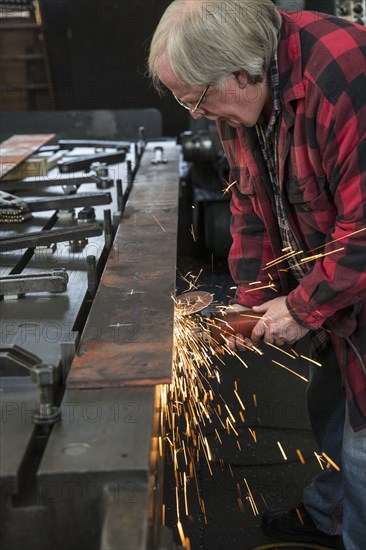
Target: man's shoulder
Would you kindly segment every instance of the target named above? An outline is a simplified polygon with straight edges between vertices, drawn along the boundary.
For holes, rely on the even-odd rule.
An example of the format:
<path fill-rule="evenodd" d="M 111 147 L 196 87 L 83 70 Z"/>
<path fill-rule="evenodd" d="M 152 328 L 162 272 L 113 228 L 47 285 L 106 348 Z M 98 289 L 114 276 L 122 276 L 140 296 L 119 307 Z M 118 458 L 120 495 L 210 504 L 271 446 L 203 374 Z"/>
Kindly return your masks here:
<path fill-rule="evenodd" d="M 283 15 L 283 30 L 289 43 L 289 37 L 297 35 L 297 40 L 291 39 L 292 48 L 294 44 L 299 50 L 298 54 L 300 62 L 302 76 L 308 83 L 315 84 L 329 100 L 332 104 L 337 101 L 342 91 L 346 89 L 350 82 L 365 74 L 366 34 L 366 29 L 347 20 L 330 15 L 316 12 L 297 12 Z M 286 55 L 290 58 L 294 56 L 294 52 L 288 52 Z M 287 62 L 284 67 L 288 67 L 288 60 L 286 56 Z"/>
<path fill-rule="evenodd" d="M 335 57 L 348 49 L 354 48 L 356 49 L 366 45 L 366 28 L 345 19 L 328 14 L 324 14 L 319 12 L 304 11 L 287 14 L 282 14 L 283 18 L 283 26 L 287 35 L 298 32 L 300 37 L 302 56 L 310 55 L 315 50 L 317 54 L 325 50 Z"/>

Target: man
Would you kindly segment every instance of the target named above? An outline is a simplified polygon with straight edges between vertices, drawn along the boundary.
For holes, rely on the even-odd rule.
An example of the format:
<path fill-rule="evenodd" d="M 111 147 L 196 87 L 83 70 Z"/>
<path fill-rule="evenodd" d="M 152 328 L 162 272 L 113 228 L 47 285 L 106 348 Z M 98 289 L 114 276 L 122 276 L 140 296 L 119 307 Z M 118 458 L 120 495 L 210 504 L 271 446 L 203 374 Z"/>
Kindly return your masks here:
<path fill-rule="evenodd" d="M 341 534 L 346 550 L 363 550 L 366 539 L 366 234 L 365 228 L 366 206 L 366 33 L 364 28 L 333 16 L 309 12 L 286 14 L 278 11 L 270 0 L 175 0 L 167 9 L 157 28 L 151 44 L 149 70 L 155 86 L 168 88 L 194 118 L 206 117 L 215 120 L 231 169 L 232 247 L 229 256 L 230 271 L 238 286 L 235 297 L 236 307 L 251 307 L 263 316 L 254 329 L 250 339 L 255 342 L 261 339 L 280 345 L 297 341 L 309 332 L 313 355 L 323 367 L 312 365 L 307 396 L 310 420 L 319 446 L 342 470 L 328 467 L 305 488 L 303 503 L 295 510 L 264 514 L 263 525 L 266 533 L 285 540 L 312 541 L 342 548 Z"/>

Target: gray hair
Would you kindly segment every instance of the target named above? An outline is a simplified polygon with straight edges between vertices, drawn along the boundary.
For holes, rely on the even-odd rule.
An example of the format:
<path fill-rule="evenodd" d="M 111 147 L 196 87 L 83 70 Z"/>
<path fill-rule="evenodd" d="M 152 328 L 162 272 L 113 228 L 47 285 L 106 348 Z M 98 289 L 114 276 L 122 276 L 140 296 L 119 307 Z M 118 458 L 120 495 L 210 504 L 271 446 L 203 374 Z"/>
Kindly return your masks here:
<path fill-rule="evenodd" d="M 152 39 L 148 61 L 148 72 L 157 91 L 163 90 L 157 74 L 158 64 L 165 56 L 179 81 L 191 86 L 206 84 L 221 86 L 230 73 L 244 72 L 252 83 L 260 82 L 268 69 L 272 58 L 277 48 L 281 23 L 281 16 L 271 0 L 174 0 L 167 8 L 158 25 Z"/>

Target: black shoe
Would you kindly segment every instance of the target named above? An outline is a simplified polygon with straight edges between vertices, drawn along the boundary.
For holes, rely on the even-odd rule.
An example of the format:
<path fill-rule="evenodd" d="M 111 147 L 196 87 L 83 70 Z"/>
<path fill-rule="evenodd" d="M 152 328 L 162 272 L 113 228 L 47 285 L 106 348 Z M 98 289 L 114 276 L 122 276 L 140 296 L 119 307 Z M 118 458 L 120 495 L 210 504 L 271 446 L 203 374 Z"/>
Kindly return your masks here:
<path fill-rule="evenodd" d="M 310 515 L 301 503 L 297 508 L 286 511 L 276 510 L 265 512 L 262 519 L 262 527 L 265 534 L 271 537 L 286 541 L 294 541 L 316 543 L 331 548 L 343 550 L 344 548 L 341 536 L 331 536 L 319 530 L 316 526 Z"/>

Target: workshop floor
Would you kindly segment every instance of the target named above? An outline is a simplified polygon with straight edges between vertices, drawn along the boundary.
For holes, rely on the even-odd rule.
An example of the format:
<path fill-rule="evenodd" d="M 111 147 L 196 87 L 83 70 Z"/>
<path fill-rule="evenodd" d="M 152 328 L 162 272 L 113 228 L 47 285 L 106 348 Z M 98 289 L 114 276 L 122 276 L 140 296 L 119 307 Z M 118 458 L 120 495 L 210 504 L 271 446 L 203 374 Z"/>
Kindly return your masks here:
<path fill-rule="evenodd" d="M 307 377 L 307 364 L 303 359 L 293 360 L 265 345 L 261 347 L 265 353 L 261 357 L 250 352 L 244 354 L 248 367 L 244 367 L 238 359 L 224 355 L 224 364 L 219 365 L 222 377 L 221 383 L 215 386 L 215 400 L 225 400 L 231 410 L 238 412 L 239 405 L 233 390 L 236 386 L 241 399 L 245 405 L 245 423 L 235 425 L 239 436 L 228 435 L 224 429 L 219 427 L 221 446 L 212 428 L 205 431 L 209 444 L 215 455 L 214 461 L 210 463 L 212 474 L 205 460 L 196 463 L 197 484 L 192 478 L 188 484 L 188 516 L 181 511 L 181 521 L 185 536 L 190 540 L 191 550 L 252 550 L 262 548 L 283 548 L 264 535 L 261 529 L 261 515 L 268 508 L 287 508 L 301 501 L 302 488 L 321 469 L 313 452 L 318 450 L 310 429 L 306 409 L 306 382 L 272 362 L 273 359 L 294 369 L 303 376 Z M 187 257 L 179 257 L 178 270 L 183 275 L 189 271 L 197 274 L 203 269 L 199 279 L 200 289 L 214 292 L 218 301 L 227 304 L 228 298 L 234 291 L 229 289 L 233 284 L 224 261 L 213 264 L 211 258 L 194 259 Z M 178 531 L 174 472 L 171 454 L 168 449 L 165 482 L 166 524 L 174 529 L 176 544 L 180 542 Z M 205 502 L 206 519 L 198 503 L 197 491 Z M 184 291 L 187 287 L 178 279 L 177 287 Z M 301 451 L 305 464 L 300 461 L 297 449 Z M 303 343 L 302 353 L 307 353 Z M 286 461 L 280 448 L 286 453 Z"/>

